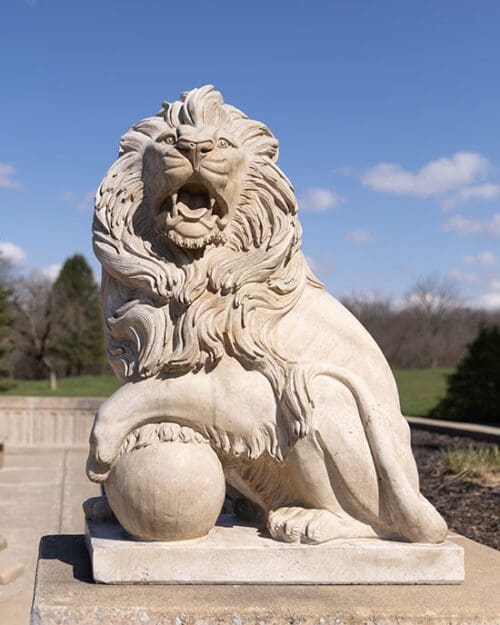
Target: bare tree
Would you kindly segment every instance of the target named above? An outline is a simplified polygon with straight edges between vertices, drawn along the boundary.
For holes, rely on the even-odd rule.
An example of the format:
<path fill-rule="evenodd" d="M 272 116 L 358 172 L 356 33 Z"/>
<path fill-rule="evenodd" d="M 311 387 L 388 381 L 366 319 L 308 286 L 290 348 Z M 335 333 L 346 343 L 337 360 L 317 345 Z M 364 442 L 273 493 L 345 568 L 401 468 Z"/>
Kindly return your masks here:
<path fill-rule="evenodd" d="M 11 267 L 8 260 L 0 251 L 0 391 L 8 390 L 11 386 L 11 373 L 8 358 L 12 350 L 11 337 L 13 319 L 12 314 L 12 307 L 11 300 L 12 292 L 10 287 Z"/>
<path fill-rule="evenodd" d="M 32 360 L 39 371 L 48 374 L 51 390 L 57 390 L 57 375 L 51 352 L 53 333 L 53 306 L 54 302 L 52 284 L 49 280 L 39 275 L 33 275 L 27 278 L 20 280 L 16 286 L 14 297 L 14 305 L 17 315 L 14 331 L 17 350 L 21 352 L 25 358 Z"/>
<path fill-rule="evenodd" d="M 12 265 L 9 260 L 5 255 L 0 252 L 0 281 L 4 284 L 10 283 L 12 271 Z"/>
<path fill-rule="evenodd" d="M 419 279 L 406 295 L 406 314 L 415 333 L 412 339 L 413 345 L 420 351 L 422 364 L 417 366 L 424 366 L 437 367 L 443 360 L 443 352 L 449 344 L 454 325 L 452 319 L 456 322 L 457 315 L 463 308 L 463 302 L 456 284 L 435 274 Z"/>
<path fill-rule="evenodd" d="M 354 292 L 342 300 L 348 309 L 355 315 L 374 337 L 392 366 L 396 368 L 453 367 L 463 358 L 467 344 L 473 339 L 482 323 L 498 323 L 500 313 L 489 312 L 464 306 L 459 291 L 453 282 L 435 275 L 418 280 L 408 293 L 403 301 L 398 305 L 378 294 Z"/>
<path fill-rule="evenodd" d="M 420 278 L 408 292 L 406 296 L 406 300 L 408 307 L 412 307 L 421 311 L 429 318 L 436 319 L 440 319 L 450 311 L 463 305 L 463 300 L 456 284 L 450 280 L 434 274 L 426 277 Z"/>

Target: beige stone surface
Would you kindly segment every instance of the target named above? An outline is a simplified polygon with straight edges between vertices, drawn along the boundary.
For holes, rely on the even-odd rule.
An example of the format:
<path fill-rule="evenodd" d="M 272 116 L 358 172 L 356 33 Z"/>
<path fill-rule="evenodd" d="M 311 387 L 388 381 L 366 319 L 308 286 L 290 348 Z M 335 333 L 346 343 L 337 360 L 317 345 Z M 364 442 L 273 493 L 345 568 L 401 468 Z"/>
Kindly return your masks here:
<path fill-rule="evenodd" d="M 24 572 L 24 565 L 15 559 L 6 551 L 8 544 L 4 536 L 0 536 L 0 585 L 5 585 L 11 582 Z"/>
<path fill-rule="evenodd" d="M 163 426 L 160 432 L 153 426 L 144 426 L 139 445 L 135 437 L 125 443 L 126 449 L 115 463 L 104 485 L 109 504 L 120 523 L 133 537 L 142 540 L 176 541 L 197 538 L 205 535 L 214 527 L 224 502 L 226 487 L 222 465 L 207 439 L 190 429 L 173 424 Z"/>
<path fill-rule="evenodd" d="M 252 119 L 224 101 L 221 93 L 207 85 L 184 93 L 173 103 L 164 102 L 159 113 L 136 123 L 121 139 L 119 157 L 106 173 L 96 195 L 93 234 L 94 250 L 104 269 L 101 287 L 108 357 L 123 386 L 100 406 L 92 432 L 87 474 L 92 480 L 105 482 L 121 454 L 124 442 L 133 435 L 142 449 L 145 425 L 160 429 L 171 424 L 190 428 L 205 437 L 219 456 L 228 482 L 262 508 L 272 538 L 283 542 L 317 544 L 336 538 L 368 537 L 397 538 L 404 541 L 440 543 L 447 534 L 446 522 L 420 493 L 417 470 L 410 446 L 409 428 L 401 412 L 396 384 L 389 365 L 374 340 L 346 308 L 325 291 L 301 252 L 301 229 L 294 189 L 278 165 L 278 141 L 264 123 Z M 148 479 L 144 484 L 150 495 L 170 496 L 160 480 Z M 179 472 L 194 468 L 179 464 Z"/>
<path fill-rule="evenodd" d="M 497 625 L 500 621 L 500 553 L 461 537 L 454 537 L 453 541 L 464 547 L 466 558 L 465 584 L 448 586 L 342 586 L 212 585 L 154 586 L 120 585 L 112 586 L 93 583 L 88 556 L 82 537 L 51 537 L 43 541 L 38 571 L 32 619 L 32 625 L 132 625 L 418 625 Z"/>
<path fill-rule="evenodd" d="M 25 568 L 24 564 L 23 564 L 6 552 L 2 552 L 0 555 L 0 585 L 5 585 L 12 582 L 24 572 Z"/>
<path fill-rule="evenodd" d="M 169 542 L 132 542 L 117 523 L 89 522 L 86 536 L 95 582 L 111 583 L 173 584 L 177 583 L 254 584 L 259 583 L 282 584 L 388 584 L 461 583 L 464 578 L 463 548 L 449 541 L 435 545 L 394 542 L 375 538 L 335 540 L 313 547 L 301 544 L 288 545 L 271 539 L 256 528 L 241 525 L 231 516 L 220 517 L 218 524 L 206 537 L 196 540 Z"/>
<path fill-rule="evenodd" d="M 0 396 L 0 437 L 10 449 L 17 447 L 47 447 L 52 448 L 87 447 L 89 434 L 94 416 L 98 407 L 102 402 L 101 398 L 29 397 L 7 396 Z"/>
<path fill-rule="evenodd" d="M 39 541 L 41 536 L 62 533 L 71 534 L 84 533 L 84 520 L 81 508 L 82 500 L 99 494 L 99 487 L 88 481 L 84 473 L 85 451 L 72 449 L 7 449 L 5 455 L 5 466 L 0 471 L 0 532 L 9 541 L 6 555 L 25 566 L 25 571 L 8 585 L 0 586 L 0 625 L 27 625 L 32 598 Z"/>

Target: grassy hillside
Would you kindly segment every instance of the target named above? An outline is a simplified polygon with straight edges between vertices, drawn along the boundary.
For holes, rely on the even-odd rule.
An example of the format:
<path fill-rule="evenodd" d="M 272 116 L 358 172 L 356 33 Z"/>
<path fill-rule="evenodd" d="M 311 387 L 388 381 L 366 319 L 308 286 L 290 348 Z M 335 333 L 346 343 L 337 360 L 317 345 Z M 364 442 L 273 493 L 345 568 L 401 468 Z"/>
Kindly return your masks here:
<path fill-rule="evenodd" d="M 446 392 L 446 376 L 451 373 L 452 369 L 408 369 L 406 370 L 396 370 L 395 375 L 399 388 L 403 413 L 407 415 L 418 416 L 425 416 L 429 411 Z M 18 380 L 15 387 L 8 391 L 8 395 L 39 396 L 108 396 L 118 388 L 118 383 L 113 376 L 83 376 L 63 378 L 58 381 L 58 390 L 54 392 L 50 391 L 47 380 L 30 381 L 24 380 Z"/>

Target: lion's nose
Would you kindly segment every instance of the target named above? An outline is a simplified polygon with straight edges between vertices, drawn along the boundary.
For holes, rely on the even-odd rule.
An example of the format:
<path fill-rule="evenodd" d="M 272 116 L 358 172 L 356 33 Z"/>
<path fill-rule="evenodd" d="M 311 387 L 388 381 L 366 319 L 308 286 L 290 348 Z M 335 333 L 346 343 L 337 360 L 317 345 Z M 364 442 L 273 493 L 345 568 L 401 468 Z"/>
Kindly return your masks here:
<path fill-rule="evenodd" d="M 199 150 L 200 154 L 204 155 L 210 152 L 214 149 L 214 142 L 211 140 L 206 140 L 198 142 L 197 146 L 198 152 Z"/>
<path fill-rule="evenodd" d="M 184 154 L 190 161 L 196 167 L 204 156 L 209 153 L 214 149 L 214 142 L 210 139 L 198 140 L 184 138 L 180 138 L 177 143 L 177 149 L 184 153 Z"/>

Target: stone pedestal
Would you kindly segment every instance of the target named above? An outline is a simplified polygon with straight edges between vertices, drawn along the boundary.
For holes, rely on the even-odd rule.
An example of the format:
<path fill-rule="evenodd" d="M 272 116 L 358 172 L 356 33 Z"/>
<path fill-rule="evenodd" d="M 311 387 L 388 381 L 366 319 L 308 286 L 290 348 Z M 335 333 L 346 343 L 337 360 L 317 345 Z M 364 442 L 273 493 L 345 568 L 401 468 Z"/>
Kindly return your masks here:
<path fill-rule="evenodd" d="M 452 541 L 465 549 L 466 569 L 465 582 L 459 585 L 396 585 L 318 586 L 260 584 L 254 585 L 106 585 L 93 583 L 90 561 L 83 536 L 44 536 L 41 544 L 31 621 L 32 625 L 123 625 L 133 623 L 164 625 L 291 625 L 365 625 L 369 623 L 388 625 L 497 625 L 500 621 L 500 553 L 459 536 L 452 537 Z"/>
<path fill-rule="evenodd" d="M 206 537 L 195 540 L 172 542 L 143 542 L 130 539 L 117 522 L 88 522 L 86 540 L 92 563 L 94 580 L 101 583 L 120 584 L 134 583 L 149 584 L 418 584 L 446 584 L 461 583 L 464 578 L 464 555 L 461 547 L 449 541 L 438 544 L 405 543 L 376 539 L 354 539 L 336 540 L 318 545 L 287 544 L 272 540 L 254 527 L 240 525 L 230 516 L 220 518 L 218 523 Z"/>
<path fill-rule="evenodd" d="M 7 542 L 5 538 L 0 535 L 0 585 L 6 585 L 13 581 L 26 570 L 25 569 L 24 564 L 18 561 L 5 551 L 7 548 Z"/>

